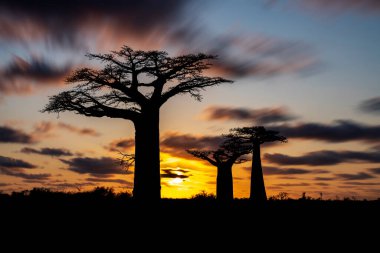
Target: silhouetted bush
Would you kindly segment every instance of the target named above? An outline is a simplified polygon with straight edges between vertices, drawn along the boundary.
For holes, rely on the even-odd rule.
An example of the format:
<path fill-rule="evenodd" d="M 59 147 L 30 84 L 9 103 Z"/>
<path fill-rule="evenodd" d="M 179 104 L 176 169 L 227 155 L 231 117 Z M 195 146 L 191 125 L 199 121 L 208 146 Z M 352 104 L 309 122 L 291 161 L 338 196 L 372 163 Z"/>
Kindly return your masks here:
<path fill-rule="evenodd" d="M 316 199 L 311 198 L 313 197 L 307 196 L 306 192 L 303 192 L 301 197 L 298 199 L 302 201 L 314 200 Z"/>
<path fill-rule="evenodd" d="M 274 201 L 278 200 L 282 200 L 281 201 L 285 200 L 289 200 L 290 198 L 289 199 L 289 194 L 285 192 L 281 192 L 276 195 L 270 197 L 269 200 L 273 200 L 271 201 L 276 200 Z"/>
<path fill-rule="evenodd" d="M 201 192 L 196 194 L 191 197 L 191 199 L 202 200 L 215 200 L 216 198 L 215 194 L 211 193 L 207 193 L 206 191 L 201 191 Z"/>
<path fill-rule="evenodd" d="M 116 198 L 121 200 L 125 200 L 130 199 L 133 197 L 132 193 L 127 191 L 123 191 L 125 192 L 118 192 L 120 193 L 116 194 Z"/>

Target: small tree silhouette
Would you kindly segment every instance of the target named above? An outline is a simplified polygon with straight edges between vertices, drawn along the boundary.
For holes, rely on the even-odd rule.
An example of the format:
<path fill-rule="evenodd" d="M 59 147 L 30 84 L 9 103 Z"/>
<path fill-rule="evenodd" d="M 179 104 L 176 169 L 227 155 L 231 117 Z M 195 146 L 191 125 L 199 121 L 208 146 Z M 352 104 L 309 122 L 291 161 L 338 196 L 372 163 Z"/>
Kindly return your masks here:
<path fill-rule="evenodd" d="M 218 200 L 227 201 L 233 200 L 233 183 L 232 168 L 233 164 L 237 164 L 242 163 L 248 161 L 244 158 L 240 158 L 241 156 L 249 153 L 250 151 L 249 147 L 241 143 L 240 139 L 236 138 L 228 138 L 223 142 L 217 150 L 209 150 L 205 151 L 199 150 L 187 150 L 187 152 L 198 158 L 208 161 L 211 164 L 217 167 L 216 197 Z"/>
<path fill-rule="evenodd" d="M 232 138 L 240 138 L 242 142 L 244 142 L 251 145 L 252 155 L 251 183 L 250 188 L 250 199 L 260 202 L 266 201 L 267 199 L 264 181 L 262 169 L 260 145 L 267 142 L 273 142 L 278 141 L 283 142 L 287 142 L 287 138 L 283 136 L 279 135 L 279 132 L 270 130 L 266 130 L 263 126 L 254 126 L 252 127 L 248 127 L 236 128 L 232 129 L 230 133 L 227 137 Z"/>
<path fill-rule="evenodd" d="M 171 98 L 179 94 L 189 94 L 200 102 L 201 98 L 200 91 L 208 87 L 231 81 L 218 77 L 203 77 L 202 72 L 210 67 L 210 60 L 216 59 L 214 55 L 200 54 L 191 54 L 175 57 L 169 57 L 167 53 L 162 51 L 135 51 L 126 45 L 119 51 L 114 51 L 109 54 L 88 54 L 87 57 L 101 61 L 105 66 L 99 70 L 84 68 L 79 69 L 66 79 L 69 84 L 77 84 L 74 88 L 51 97 L 48 104 L 41 112 L 55 112 L 72 111 L 78 114 L 94 117 L 101 117 L 120 118 L 132 121 L 135 127 L 135 167 L 133 196 L 139 199 L 160 199 L 160 162 L 159 139 L 159 111 L 162 105 Z"/>

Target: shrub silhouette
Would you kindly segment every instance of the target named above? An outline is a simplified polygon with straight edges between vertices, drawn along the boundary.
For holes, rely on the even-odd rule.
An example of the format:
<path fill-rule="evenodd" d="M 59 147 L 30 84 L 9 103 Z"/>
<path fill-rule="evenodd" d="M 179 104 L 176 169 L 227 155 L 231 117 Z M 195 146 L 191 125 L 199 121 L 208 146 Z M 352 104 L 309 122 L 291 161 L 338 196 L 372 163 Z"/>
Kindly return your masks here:
<path fill-rule="evenodd" d="M 200 200 L 215 200 L 216 198 L 215 194 L 211 193 L 207 193 L 207 192 L 203 190 L 203 191 L 200 192 L 192 196 L 191 199 Z"/>

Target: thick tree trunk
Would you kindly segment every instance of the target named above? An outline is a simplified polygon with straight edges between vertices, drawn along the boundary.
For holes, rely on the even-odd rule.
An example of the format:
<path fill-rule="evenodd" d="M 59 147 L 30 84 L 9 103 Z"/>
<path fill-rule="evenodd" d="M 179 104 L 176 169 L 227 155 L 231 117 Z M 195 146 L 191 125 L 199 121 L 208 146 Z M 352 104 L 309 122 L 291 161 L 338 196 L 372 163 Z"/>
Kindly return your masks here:
<path fill-rule="evenodd" d="M 255 143 L 253 149 L 252 165 L 251 176 L 251 184 L 250 195 L 250 199 L 259 202 L 265 202 L 267 199 L 264 181 L 261 162 L 260 145 L 260 144 Z"/>
<path fill-rule="evenodd" d="M 226 201 L 230 201 L 233 200 L 233 183 L 232 170 L 232 166 L 225 165 L 221 165 L 216 168 L 218 169 L 217 176 L 217 192 L 216 196 L 218 200 Z"/>
<path fill-rule="evenodd" d="M 158 200 L 161 198 L 160 175 L 160 161 L 159 138 L 159 109 L 155 109 L 148 111 L 144 111 L 141 116 L 142 116 L 139 120 L 135 122 L 135 165 L 134 184 L 133 195 L 135 199 L 147 201 Z"/>

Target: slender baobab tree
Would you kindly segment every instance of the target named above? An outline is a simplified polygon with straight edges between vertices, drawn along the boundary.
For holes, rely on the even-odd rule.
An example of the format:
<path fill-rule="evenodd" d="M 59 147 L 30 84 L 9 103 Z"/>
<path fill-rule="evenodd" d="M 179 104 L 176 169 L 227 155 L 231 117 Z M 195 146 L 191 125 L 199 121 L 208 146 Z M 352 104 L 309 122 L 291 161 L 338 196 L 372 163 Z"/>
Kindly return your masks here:
<path fill-rule="evenodd" d="M 167 53 L 162 51 L 136 51 L 125 45 L 120 51 L 113 51 L 108 54 L 88 54 L 89 59 L 99 60 L 104 66 L 100 69 L 82 68 L 77 70 L 66 79 L 69 84 L 77 84 L 72 89 L 51 97 L 42 112 L 57 112 L 72 111 L 78 114 L 93 117 L 101 117 L 120 118 L 132 121 L 135 128 L 135 168 L 133 193 L 135 198 L 149 200 L 160 199 L 160 159 L 159 136 L 159 112 L 162 105 L 171 98 L 180 94 L 189 94 L 197 100 L 201 100 L 200 91 L 208 87 L 231 81 L 218 77 L 208 77 L 203 75 L 203 71 L 210 67 L 210 60 L 216 59 L 214 55 L 200 54 L 191 54 L 175 57 L 169 57 Z"/>
<path fill-rule="evenodd" d="M 187 150 L 187 152 L 198 158 L 205 160 L 217 168 L 216 196 L 218 200 L 227 201 L 233 200 L 233 183 L 232 168 L 233 164 L 238 164 L 248 161 L 242 156 L 250 152 L 249 146 L 242 144 L 238 138 L 229 138 L 223 142 L 217 150 Z"/>
<path fill-rule="evenodd" d="M 277 141 L 282 142 L 287 142 L 287 138 L 283 136 L 279 135 L 279 132 L 265 129 L 263 126 L 255 126 L 251 127 L 233 128 L 230 133 L 227 137 L 232 138 L 240 138 L 242 142 L 244 142 L 251 145 L 252 155 L 251 183 L 250 188 L 250 199 L 255 201 L 262 202 L 267 200 L 262 168 L 261 157 L 260 145 L 269 142 L 273 142 Z"/>

